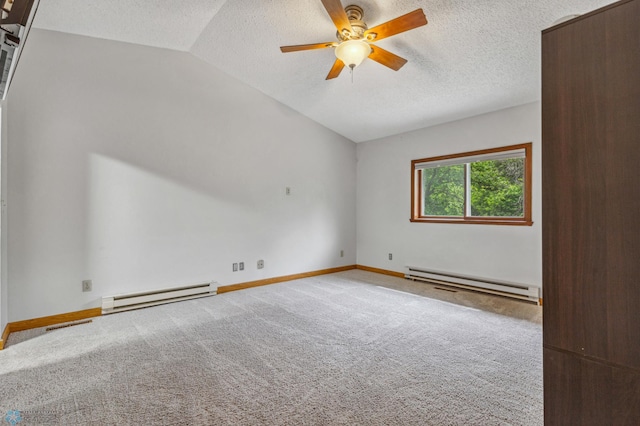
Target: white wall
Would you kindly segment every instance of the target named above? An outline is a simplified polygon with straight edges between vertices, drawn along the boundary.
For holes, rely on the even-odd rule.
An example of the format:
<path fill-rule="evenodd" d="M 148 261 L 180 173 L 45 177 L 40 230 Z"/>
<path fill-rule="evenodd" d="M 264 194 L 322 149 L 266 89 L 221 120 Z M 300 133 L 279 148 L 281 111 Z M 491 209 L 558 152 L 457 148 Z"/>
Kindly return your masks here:
<path fill-rule="evenodd" d="M 8 286 L 7 263 L 7 228 L 6 211 L 4 202 L 7 190 L 7 141 L 6 110 L 5 103 L 3 100 L 0 112 L 2 116 L 0 123 L 0 219 L 0 312 L 0 333 L 2 333 L 8 321 Z"/>
<path fill-rule="evenodd" d="M 532 103 L 395 136 L 358 144 L 357 151 L 358 162 L 357 221 L 357 254 L 358 264 L 401 272 L 406 264 L 484 277 L 514 281 L 528 284 L 541 285 L 541 121 L 540 103 Z M 533 182 L 532 205 L 533 227 L 459 224 L 409 223 L 410 209 L 411 160 L 416 159 L 516 144 L 533 141 Z M 393 253 L 393 261 L 388 261 L 388 253 Z"/>
<path fill-rule="evenodd" d="M 186 53 L 32 29 L 10 92 L 8 114 L 8 264 L 9 322 L 99 306 L 100 296 L 216 280 L 223 285 L 346 265 L 355 263 L 356 145 Z M 81 293 L 81 280 L 93 279 L 93 292 Z M 231 273 L 232 262 L 245 261 L 246 271 Z M 265 260 L 265 270 L 255 269 L 258 258 Z M 285 196 L 285 187 L 291 187 L 291 196 Z"/>

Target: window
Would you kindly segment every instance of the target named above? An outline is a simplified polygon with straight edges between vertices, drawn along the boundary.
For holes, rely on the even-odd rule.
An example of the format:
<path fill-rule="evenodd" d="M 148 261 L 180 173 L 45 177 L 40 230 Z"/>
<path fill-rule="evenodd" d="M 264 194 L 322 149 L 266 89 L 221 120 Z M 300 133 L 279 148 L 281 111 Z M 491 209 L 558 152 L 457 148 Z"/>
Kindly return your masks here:
<path fill-rule="evenodd" d="M 414 160 L 411 165 L 412 179 L 412 222 L 465 223 L 513 225 L 532 225 L 531 214 L 531 143 L 527 143 L 499 148 Z"/>

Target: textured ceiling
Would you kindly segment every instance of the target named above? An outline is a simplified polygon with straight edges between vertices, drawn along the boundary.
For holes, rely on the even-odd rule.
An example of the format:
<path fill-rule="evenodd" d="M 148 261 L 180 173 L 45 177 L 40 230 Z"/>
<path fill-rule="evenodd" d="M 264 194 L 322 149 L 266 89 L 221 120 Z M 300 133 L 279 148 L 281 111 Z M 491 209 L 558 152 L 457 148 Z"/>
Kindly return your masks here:
<path fill-rule="evenodd" d="M 610 0 L 404 0 L 344 0 L 343 5 L 356 4 L 364 8 L 364 20 L 372 27 L 418 8 L 424 9 L 429 25 L 379 41 L 379 46 L 403 57 L 410 61 L 397 73 L 368 59 L 355 69 L 352 82 L 347 68 L 336 80 L 324 81 L 335 59 L 333 48 L 283 54 L 278 46 L 335 41 L 335 29 L 320 0 L 178 0 L 41 0 L 33 27 L 158 47 L 187 51 L 329 128 L 356 142 L 365 141 L 529 102 L 540 99 L 540 32 L 564 16 L 584 13 L 614 2 Z"/>
<path fill-rule="evenodd" d="M 188 51 L 221 7 L 225 4 L 226 0 L 41 0 L 32 27 L 150 46 L 167 48 L 175 50 Z"/>

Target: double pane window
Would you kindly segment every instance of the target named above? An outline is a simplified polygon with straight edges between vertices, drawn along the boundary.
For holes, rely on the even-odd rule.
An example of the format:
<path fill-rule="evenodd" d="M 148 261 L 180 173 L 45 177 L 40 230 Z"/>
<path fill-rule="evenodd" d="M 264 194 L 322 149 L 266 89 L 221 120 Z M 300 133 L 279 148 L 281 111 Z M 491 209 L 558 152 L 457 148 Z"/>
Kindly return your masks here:
<path fill-rule="evenodd" d="M 459 223 L 483 223 L 531 225 L 531 143 L 500 148 L 416 160 L 412 161 L 412 184 L 413 188 L 412 205 L 412 221 Z"/>

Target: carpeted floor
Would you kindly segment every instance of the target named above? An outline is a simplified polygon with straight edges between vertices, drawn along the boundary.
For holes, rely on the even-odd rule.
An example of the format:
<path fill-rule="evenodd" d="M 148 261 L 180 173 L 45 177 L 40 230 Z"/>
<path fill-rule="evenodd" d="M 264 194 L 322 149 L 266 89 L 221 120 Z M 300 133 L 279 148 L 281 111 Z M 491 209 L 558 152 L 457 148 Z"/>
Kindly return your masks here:
<path fill-rule="evenodd" d="M 371 272 L 350 271 L 96 318 L 92 323 L 47 332 L 33 331 L 12 334 L 5 350 L 0 352 L 0 415 L 16 409 L 22 420 L 17 424 L 112 425 L 236 425 L 240 424 L 301 425 L 541 425 L 543 420 L 541 324 L 376 286 Z"/>

